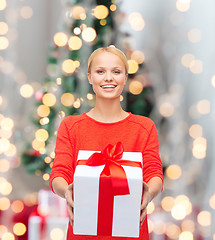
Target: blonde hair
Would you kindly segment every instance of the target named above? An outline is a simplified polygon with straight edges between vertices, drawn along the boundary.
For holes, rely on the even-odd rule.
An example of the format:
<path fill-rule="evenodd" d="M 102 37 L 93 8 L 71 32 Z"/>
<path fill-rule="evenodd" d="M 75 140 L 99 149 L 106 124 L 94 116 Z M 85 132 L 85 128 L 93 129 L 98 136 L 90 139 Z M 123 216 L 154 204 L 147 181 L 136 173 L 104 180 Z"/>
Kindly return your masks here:
<path fill-rule="evenodd" d="M 114 54 L 118 56 L 122 61 L 124 63 L 126 74 L 128 73 L 128 64 L 127 59 L 124 53 L 120 50 L 114 46 L 107 46 L 109 47 L 105 47 L 99 48 L 93 51 L 88 60 L 88 73 L 90 73 L 92 62 L 95 57 L 99 54 L 103 52 L 109 52 Z"/>

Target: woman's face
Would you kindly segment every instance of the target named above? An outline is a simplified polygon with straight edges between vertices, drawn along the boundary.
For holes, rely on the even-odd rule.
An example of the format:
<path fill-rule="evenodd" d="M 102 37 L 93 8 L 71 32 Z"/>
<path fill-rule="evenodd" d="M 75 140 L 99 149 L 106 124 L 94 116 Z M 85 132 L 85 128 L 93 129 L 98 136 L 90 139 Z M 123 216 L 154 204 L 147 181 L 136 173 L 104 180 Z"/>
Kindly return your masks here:
<path fill-rule="evenodd" d="M 108 52 L 102 52 L 95 56 L 91 64 L 91 69 L 89 74 L 88 72 L 88 75 L 89 83 L 92 84 L 93 89 L 97 97 L 104 98 L 112 99 L 120 97 L 120 95 L 127 80 L 127 75 L 125 70 L 125 66 L 122 60 L 116 55 L 112 53 Z"/>

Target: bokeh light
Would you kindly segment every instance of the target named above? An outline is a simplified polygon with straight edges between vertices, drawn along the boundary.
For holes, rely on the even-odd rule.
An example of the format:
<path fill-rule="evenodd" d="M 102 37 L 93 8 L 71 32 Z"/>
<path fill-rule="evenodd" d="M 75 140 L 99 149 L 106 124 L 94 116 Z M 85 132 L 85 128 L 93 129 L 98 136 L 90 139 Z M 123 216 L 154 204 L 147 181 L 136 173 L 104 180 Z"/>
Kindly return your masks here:
<path fill-rule="evenodd" d="M 9 44 L 9 41 L 6 37 L 2 36 L 0 38 L 0 50 L 4 50 L 8 48 Z"/>
<path fill-rule="evenodd" d="M 36 150 L 39 151 L 43 148 L 45 147 L 45 142 L 38 141 L 37 139 L 34 139 L 32 143 L 32 147 Z"/>
<path fill-rule="evenodd" d="M 3 234 L 7 232 L 8 232 L 8 230 L 6 226 L 2 225 L 0 225 L 0 238 L 2 238 Z"/>
<path fill-rule="evenodd" d="M 139 67 L 138 63 L 134 60 L 130 59 L 132 60 L 128 60 L 128 67 L 129 65 L 128 72 L 129 74 L 133 74 L 137 72 L 139 68 Z"/>
<path fill-rule="evenodd" d="M 45 95 L 44 93 L 42 100 L 43 104 L 49 107 L 54 106 L 56 102 L 56 96 L 54 94 L 50 93 L 46 93 Z"/>
<path fill-rule="evenodd" d="M 12 202 L 11 207 L 12 211 L 15 213 L 19 213 L 23 211 L 24 207 L 24 206 L 23 202 L 19 200 L 16 200 Z"/>
<path fill-rule="evenodd" d="M 68 45 L 70 50 L 79 50 L 81 48 L 82 44 L 82 40 L 77 36 L 74 36 L 70 37 L 70 38 L 68 42 Z"/>
<path fill-rule="evenodd" d="M 111 4 L 110 7 L 111 12 L 112 11 L 116 11 L 117 10 L 117 6 L 115 4 Z"/>
<path fill-rule="evenodd" d="M 26 98 L 30 98 L 34 93 L 33 87 L 29 84 L 23 84 L 20 89 L 20 93 L 22 97 Z"/>
<path fill-rule="evenodd" d="M 96 8 L 92 9 L 93 11 L 92 15 L 93 15 L 98 19 L 104 19 L 108 16 L 109 12 L 108 8 L 106 6 L 102 5 L 97 5 Z"/>
<path fill-rule="evenodd" d="M 196 138 L 193 142 L 193 146 L 192 151 L 194 157 L 198 159 L 202 159 L 206 157 L 207 144 L 207 140 L 206 139 L 202 137 L 200 137 Z"/>
<path fill-rule="evenodd" d="M 160 106 L 159 110 L 161 115 L 165 117 L 170 117 L 174 114 L 175 108 L 174 110 L 174 105 L 172 103 L 168 102 L 163 102 Z"/>
<path fill-rule="evenodd" d="M 2 129 L 7 131 L 11 130 L 14 126 L 14 121 L 10 118 L 5 118 L 1 120 L 0 125 Z"/>
<path fill-rule="evenodd" d="M 67 59 L 63 61 L 62 66 L 62 70 L 64 74 L 68 75 L 72 75 L 74 72 L 76 68 L 73 60 L 69 59 Z"/>
<path fill-rule="evenodd" d="M 147 209 L 147 214 L 152 214 L 154 212 L 155 208 L 155 205 L 152 201 L 148 204 Z"/>
<path fill-rule="evenodd" d="M 15 235 L 20 236 L 21 236 L 25 234 L 27 230 L 26 225 L 20 222 L 16 223 L 15 224 L 13 227 L 13 231 Z"/>
<path fill-rule="evenodd" d="M 44 173 L 46 174 L 43 174 L 43 179 L 44 181 L 48 181 L 50 179 L 50 175 L 48 173 Z"/>
<path fill-rule="evenodd" d="M 5 9 L 6 8 L 7 4 L 6 0 L 0 0 L 0 11 Z"/>
<path fill-rule="evenodd" d="M 86 18 L 86 12 L 84 7 L 76 5 L 77 6 L 72 7 L 71 11 L 72 13 L 72 17 L 75 19 L 85 20 Z"/>
<path fill-rule="evenodd" d="M 3 210 L 7 210 L 10 206 L 10 200 L 9 199 L 5 197 L 1 197 L 0 200 L 0 210 L 5 211 Z"/>
<path fill-rule="evenodd" d="M 181 59 L 181 62 L 183 66 L 189 68 L 189 67 L 191 63 L 195 58 L 192 54 L 186 53 L 188 54 L 183 55 Z"/>
<path fill-rule="evenodd" d="M 179 236 L 181 232 L 180 228 L 175 224 L 173 223 L 171 223 L 167 225 L 166 230 L 166 235 L 171 239 L 178 239 Z"/>
<path fill-rule="evenodd" d="M 7 172 L 10 168 L 10 164 L 8 160 L 4 159 L 0 159 L 0 172 Z"/>
<path fill-rule="evenodd" d="M 169 168 L 166 169 L 166 173 L 167 177 L 173 180 L 175 180 L 179 178 L 180 178 L 180 177 L 182 173 L 181 167 L 179 165 L 173 164 L 167 167 Z"/>
<path fill-rule="evenodd" d="M 205 226 L 210 226 L 211 224 L 211 213 L 208 211 L 202 211 L 198 214 L 197 219 L 198 223 L 202 226 L 207 227 Z"/>
<path fill-rule="evenodd" d="M 66 34 L 62 32 L 57 32 L 56 34 L 55 32 L 54 39 L 53 37 L 54 42 L 57 46 L 62 47 L 66 45 L 68 41 L 68 38 Z"/>
<path fill-rule="evenodd" d="M 202 137 L 203 131 L 203 129 L 201 125 L 197 124 L 193 124 L 189 129 L 189 133 L 191 137 L 195 139 L 199 137 Z"/>
<path fill-rule="evenodd" d="M 61 103 L 65 106 L 72 106 L 73 102 L 74 104 L 75 99 L 73 95 L 74 94 L 68 93 L 64 93 L 61 97 Z"/>
<path fill-rule="evenodd" d="M 129 90 L 132 94 L 137 95 L 141 93 L 143 89 L 143 84 L 140 82 L 136 80 L 132 80 L 131 82 L 130 80 L 129 89 Z"/>
<path fill-rule="evenodd" d="M 9 232 L 7 232 L 2 235 L 2 240 L 15 240 L 15 238 L 13 234 Z"/>
<path fill-rule="evenodd" d="M 94 28 L 90 27 L 86 27 L 82 32 L 82 38 L 87 42 L 91 42 L 95 40 L 96 36 L 96 32 Z"/>
<path fill-rule="evenodd" d="M 183 231 L 188 231 L 193 233 L 195 230 L 195 225 L 194 221 L 190 220 L 191 219 L 187 219 L 183 221 L 181 225 L 182 232 Z"/>
<path fill-rule="evenodd" d="M 202 37 L 201 35 L 201 31 L 198 29 L 191 29 L 188 33 L 188 38 L 190 42 L 195 43 L 200 42 Z"/>
<path fill-rule="evenodd" d="M 209 203 L 210 207 L 214 209 L 215 211 L 215 194 L 209 199 Z"/>
<path fill-rule="evenodd" d="M 44 140 L 44 142 L 48 139 L 49 135 L 47 130 L 43 129 L 38 129 L 35 134 L 35 138 L 39 141 L 43 142 Z"/>
<path fill-rule="evenodd" d="M 141 51 L 135 50 L 137 51 L 133 51 L 131 55 L 131 59 L 136 61 L 138 64 L 142 64 L 144 62 L 145 58 L 145 56 L 143 52 Z"/>
<path fill-rule="evenodd" d="M 7 196 L 5 195 L 9 195 L 12 191 L 13 187 L 12 187 L 11 183 L 7 182 L 9 181 L 3 181 L 5 182 L 1 183 L 0 188 L 0 192 L 1 194 Z"/>
<path fill-rule="evenodd" d="M 25 19 L 28 19 L 32 17 L 33 15 L 33 9 L 29 6 L 23 6 L 22 8 L 21 6 L 20 13 L 21 17 Z"/>
<path fill-rule="evenodd" d="M 211 79 L 211 83 L 214 88 L 215 86 L 215 75 L 213 75 L 213 77 Z"/>
<path fill-rule="evenodd" d="M 7 34 L 8 30 L 8 24 L 4 22 L 0 22 L 0 35 L 4 35 Z"/>
<path fill-rule="evenodd" d="M 174 199 L 172 196 L 168 196 L 164 197 L 161 201 L 161 205 L 164 210 L 168 212 L 170 212 L 172 208 L 174 205 L 175 200 Z"/>
<path fill-rule="evenodd" d="M 202 99 L 204 100 L 200 100 L 197 104 L 197 109 L 200 114 L 209 114 L 210 112 L 210 101 L 206 100 L 208 99 Z"/>
<path fill-rule="evenodd" d="M 50 108 L 48 106 L 44 105 L 40 105 L 37 109 L 37 114 L 41 117 L 47 117 L 50 113 Z"/>
<path fill-rule="evenodd" d="M 190 0 L 177 0 L 176 2 L 176 6 L 177 10 L 181 12 L 185 12 L 189 10 L 190 8 Z"/>
<path fill-rule="evenodd" d="M 55 228 L 51 230 L 50 234 L 51 240 L 62 240 L 64 237 L 64 233 L 62 229 L 58 228 Z"/>
<path fill-rule="evenodd" d="M 79 35 L 81 33 L 81 29 L 79 27 L 75 27 L 73 30 L 74 34 Z"/>
<path fill-rule="evenodd" d="M 203 72 L 203 62 L 200 60 L 194 59 L 196 60 L 191 61 L 190 65 L 189 66 L 190 71 L 195 74 L 199 74 Z"/>
<path fill-rule="evenodd" d="M 193 234 L 192 233 L 188 231 L 186 231 L 182 232 L 179 236 L 179 240 L 193 240 Z"/>
<path fill-rule="evenodd" d="M 142 16 L 139 12 L 134 12 L 130 14 L 128 18 L 128 20 L 131 26 L 135 31 L 139 31 L 143 30 L 143 29 L 145 26 L 145 22 Z"/>

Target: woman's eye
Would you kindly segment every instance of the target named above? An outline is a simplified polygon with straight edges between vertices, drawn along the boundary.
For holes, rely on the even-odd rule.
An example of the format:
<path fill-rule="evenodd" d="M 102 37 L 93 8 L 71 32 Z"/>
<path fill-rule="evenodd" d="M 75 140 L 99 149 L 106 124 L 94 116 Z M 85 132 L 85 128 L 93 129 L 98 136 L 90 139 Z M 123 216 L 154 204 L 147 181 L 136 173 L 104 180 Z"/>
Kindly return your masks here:
<path fill-rule="evenodd" d="M 113 72 L 116 74 L 120 74 L 120 71 L 116 70 Z"/>
<path fill-rule="evenodd" d="M 100 74 L 104 72 L 102 70 L 98 70 L 97 73 Z"/>

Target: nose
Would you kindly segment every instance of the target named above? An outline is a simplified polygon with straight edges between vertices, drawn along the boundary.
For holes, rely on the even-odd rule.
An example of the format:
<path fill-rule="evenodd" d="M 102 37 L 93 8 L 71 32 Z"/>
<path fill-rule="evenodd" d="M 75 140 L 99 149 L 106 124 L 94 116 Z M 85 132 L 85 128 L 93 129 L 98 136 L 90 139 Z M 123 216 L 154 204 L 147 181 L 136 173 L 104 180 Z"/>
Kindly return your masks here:
<path fill-rule="evenodd" d="M 105 81 L 112 81 L 113 80 L 112 75 L 113 74 L 109 71 L 106 72 Z"/>

